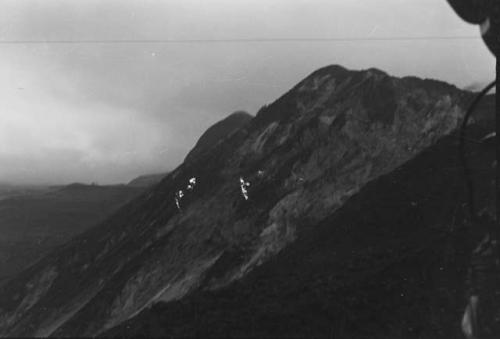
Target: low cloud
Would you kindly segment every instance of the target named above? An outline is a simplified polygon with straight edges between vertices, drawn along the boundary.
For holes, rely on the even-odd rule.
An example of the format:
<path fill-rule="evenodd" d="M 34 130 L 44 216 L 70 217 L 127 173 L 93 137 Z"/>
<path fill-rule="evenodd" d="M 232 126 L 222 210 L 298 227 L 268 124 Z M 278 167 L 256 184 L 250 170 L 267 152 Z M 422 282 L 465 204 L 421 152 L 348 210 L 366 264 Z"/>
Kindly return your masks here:
<path fill-rule="evenodd" d="M 412 75 L 442 79 L 462 87 L 475 82 L 484 83 L 494 75 L 495 61 L 480 40 L 468 40 L 332 42 L 171 43 L 90 44 L 0 44 L 0 51 L 0 181 L 22 183 L 92 181 L 104 183 L 125 182 L 137 175 L 168 170 L 178 165 L 206 128 L 236 110 L 245 110 L 253 114 L 263 105 L 272 101 L 318 67 L 337 63 L 353 69 L 377 67 L 397 76 Z M 479 36 L 477 28 L 463 23 L 444 2 L 389 0 L 381 7 L 378 1 L 307 1 L 303 0 L 251 1 L 146 1 L 130 0 L 90 1 L 34 0 L 21 2 L 7 0 L 0 5 L 0 40 L 213 39 L 296 38 L 422 36 Z"/>

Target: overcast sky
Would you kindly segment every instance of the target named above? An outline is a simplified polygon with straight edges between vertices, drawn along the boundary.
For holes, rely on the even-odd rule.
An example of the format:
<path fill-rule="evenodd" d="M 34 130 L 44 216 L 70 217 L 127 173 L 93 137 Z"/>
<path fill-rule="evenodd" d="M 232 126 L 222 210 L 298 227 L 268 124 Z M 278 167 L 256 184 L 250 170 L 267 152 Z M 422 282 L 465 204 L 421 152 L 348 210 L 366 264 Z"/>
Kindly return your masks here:
<path fill-rule="evenodd" d="M 128 181 L 137 175 L 174 169 L 207 127 L 236 110 L 245 110 L 253 114 L 263 105 L 269 103 L 317 68 L 330 64 L 338 64 L 354 69 L 376 67 L 396 76 L 412 75 L 441 79 L 461 87 L 485 83 L 495 76 L 495 60 L 479 38 L 479 28 L 462 22 L 444 0 L 175 0 L 168 1 L 120 0 L 37 0 L 0 0 L 0 182 L 23 183 L 59 183 L 82 182 L 115 183 Z M 238 39 L 259 39 L 388 38 L 393 37 L 461 37 L 465 39 L 428 40 L 312 41 L 237 42 Z M 176 43 L 91 43 L 87 40 L 183 40 Z M 26 41 L 60 41 L 51 44 L 33 44 Z M 74 44 L 60 42 L 83 40 L 89 43 Z"/>

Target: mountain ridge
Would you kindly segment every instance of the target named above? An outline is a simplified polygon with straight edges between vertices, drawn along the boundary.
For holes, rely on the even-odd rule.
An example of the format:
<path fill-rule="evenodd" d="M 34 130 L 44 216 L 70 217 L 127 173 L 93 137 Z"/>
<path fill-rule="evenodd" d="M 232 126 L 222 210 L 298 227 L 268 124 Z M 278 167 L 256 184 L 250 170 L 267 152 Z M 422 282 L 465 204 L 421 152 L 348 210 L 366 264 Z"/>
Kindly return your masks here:
<path fill-rule="evenodd" d="M 60 250 L 42 259 L 38 265 L 24 272 L 0 289 L 0 335 L 48 335 L 65 336 L 78 335 L 93 336 L 119 324 L 159 301 L 168 301 L 178 299 L 199 289 L 201 283 L 205 289 L 219 289 L 241 278 L 295 241 L 304 225 L 317 223 L 340 207 L 367 183 L 393 170 L 456 128 L 471 94 L 450 86 L 423 80 L 396 78 L 373 71 L 350 71 L 340 66 L 330 66 L 313 72 L 277 100 L 261 109 L 253 119 L 207 151 L 175 168 L 159 185 L 151 188 L 97 227 L 74 239 Z M 209 282 L 204 281 L 204 274 L 217 263 L 225 269 Z M 186 192 L 177 209 L 174 199 L 179 189 Z M 188 181 L 195 176 L 196 180 L 194 190 L 187 190 Z M 241 181 L 249 183 L 247 200 L 244 196 Z M 220 264 L 223 259 L 232 264 Z"/>

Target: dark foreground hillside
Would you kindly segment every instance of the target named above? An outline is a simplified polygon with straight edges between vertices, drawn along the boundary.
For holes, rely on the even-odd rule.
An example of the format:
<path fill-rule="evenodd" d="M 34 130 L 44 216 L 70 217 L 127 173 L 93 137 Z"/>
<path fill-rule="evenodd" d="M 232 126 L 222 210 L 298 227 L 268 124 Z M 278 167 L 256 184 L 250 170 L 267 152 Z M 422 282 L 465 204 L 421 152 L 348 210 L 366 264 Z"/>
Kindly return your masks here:
<path fill-rule="evenodd" d="M 303 228 L 298 240 L 243 279 L 215 292 L 201 291 L 178 301 L 157 304 L 116 328 L 104 333 L 104 336 L 149 337 L 317 337 L 340 338 L 461 338 L 460 321 L 465 304 L 465 276 L 471 252 L 481 238 L 484 230 L 467 222 L 467 204 L 461 167 L 457 162 L 457 136 L 448 136 L 396 170 L 366 185 L 360 192 L 349 199 L 339 210 L 319 224 Z M 469 133 L 468 152 L 468 158 L 473 169 L 478 210 L 491 215 L 494 211 L 494 145 L 476 142 L 489 131 L 475 126 Z M 500 338 L 500 333 L 490 328 L 488 332 L 491 338 Z M 207 272 L 206 279 L 217 272 Z M 500 307 L 500 299 L 492 304 Z"/>
<path fill-rule="evenodd" d="M 141 193 L 143 189 L 121 185 L 111 186 L 104 186 L 77 184 L 73 184 L 64 187 L 48 189 L 44 191 L 31 192 L 27 191 L 0 201 L 0 283 L 19 272 L 57 246 L 62 244 L 75 235 L 79 234 L 103 220 L 114 212 L 119 207 Z"/>

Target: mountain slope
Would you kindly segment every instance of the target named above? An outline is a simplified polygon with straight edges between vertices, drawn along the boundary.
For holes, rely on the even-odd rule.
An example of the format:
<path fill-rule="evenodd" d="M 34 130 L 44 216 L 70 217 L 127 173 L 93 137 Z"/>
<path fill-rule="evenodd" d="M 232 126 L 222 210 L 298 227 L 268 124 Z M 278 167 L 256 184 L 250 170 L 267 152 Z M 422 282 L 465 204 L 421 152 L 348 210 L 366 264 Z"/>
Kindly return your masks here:
<path fill-rule="evenodd" d="M 107 186 L 73 184 L 67 186 L 35 191 L 23 191 L 16 196 L 0 200 L 0 282 L 18 273 L 52 249 L 66 242 L 72 237 L 101 222 L 121 206 L 141 193 L 142 189 L 127 187 L 123 185 Z"/>
<path fill-rule="evenodd" d="M 231 114 L 227 117 L 211 126 L 206 130 L 198 140 L 193 149 L 186 155 L 185 161 L 190 161 L 208 150 L 237 130 L 249 122 L 253 117 L 249 114 L 243 111 L 238 111 Z"/>
<path fill-rule="evenodd" d="M 116 328 L 104 333 L 108 337 L 321 337 L 347 338 L 458 338 L 462 336 L 459 325 L 464 306 L 466 268 L 472 250 L 481 239 L 484 231 L 479 225 L 463 223 L 467 212 L 467 203 L 461 166 L 457 161 L 457 141 L 454 135 L 445 138 L 396 170 L 369 183 L 338 210 L 317 225 L 307 225 L 297 241 L 243 279 L 219 291 L 200 291 L 179 301 L 158 304 Z M 491 166 L 495 158 L 495 146 L 475 143 L 468 145 L 468 159 L 475 169 L 474 183 L 478 193 L 475 197 L 478 209 L 492 216 L 495 211 L 495 167 Z M 491 131 L 491 126 L 489 130 L 476 128 L 468 137 L 478 140 Z M 500 331 L 500 318 L 498 320 L 496 331 Z M 489 334 L 496 338 L 491 328 Z M 496 302 L 500 307 L 500 297 Z"/>
<path fill-rule="evenodd" d="M 297 239 L 305 225 L 315 225 L 340 207 L 367 183 L 393 170 L 455 129 L 471 94 L 439 81 L 391 77 L 380 70 L 351 71 L 339 66 L 329 66 L 314 72 L 273 103 L 261 109 L 255 118 L 206 152 L 185 162 L 155 186 L 123 208 L 101 225 L 72 240 L 61 249 L 52 253 L 0 289 L 0 335 L 54 335 L 60 336 L 95 335 L 130 318 L 159 301 L 169 301 L 181 298 L 201 288 L 218 289 L 240 279 Z M 174 198 L 179 189 L 186 192 L 177 209 Z M 195 190 L 187 190 L 188 179 L 196 177 Z M 245 200 L 240 184 L 246 187 L 249 199 Z M 204 277 L 211 267 L 212 272 L 209 281 Z"/>

